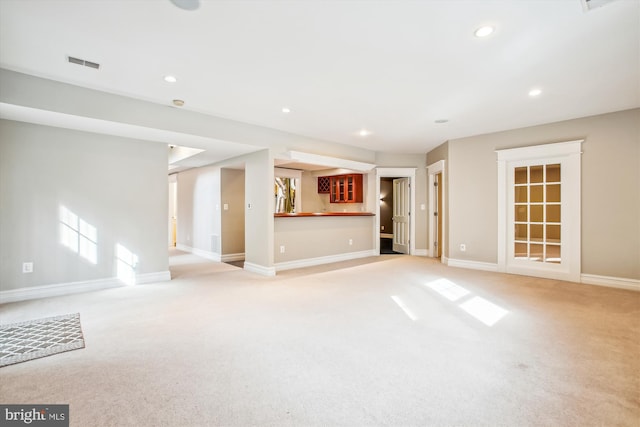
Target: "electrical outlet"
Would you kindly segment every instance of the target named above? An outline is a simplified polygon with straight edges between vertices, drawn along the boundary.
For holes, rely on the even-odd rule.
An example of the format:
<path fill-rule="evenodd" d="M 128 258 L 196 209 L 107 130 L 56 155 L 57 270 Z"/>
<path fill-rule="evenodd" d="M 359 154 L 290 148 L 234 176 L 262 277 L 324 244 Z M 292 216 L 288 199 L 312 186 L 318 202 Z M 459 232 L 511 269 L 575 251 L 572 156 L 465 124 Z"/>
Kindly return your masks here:
<path fill-rule="evenodd" d="M 283 254 L 285 253 L 285 247 L 286 246 L 282 245 L 280 247 L 280 253 Z"/>
<path fill-rule="evenodd" d="M 33 271 L 33 262 L 24 262 L 23 265 L 23 270 L 22 268 L 23 273 L 32 273 Z"/>
<path fill-rule="evenodd" d="M 224 205 L 223 203 L 223 208 L 226 212 L 229 208 L 229 205 L 226 203 Z"/>
<path fill-rule="evenodd" d="M 383 225 L 381 225 L 381 230 L 384 231 L 385 230 L 385 226 Z"/>
<path fill-rule="evenodd" d="M 460 250 L 461 252 L 465 252 L 466 250 L 466 244 L 460 244 Z"/>
<path fill-rule="evenodd" d="M 353 245 L 353 239 L 349 239 L 349 245 Z"/>

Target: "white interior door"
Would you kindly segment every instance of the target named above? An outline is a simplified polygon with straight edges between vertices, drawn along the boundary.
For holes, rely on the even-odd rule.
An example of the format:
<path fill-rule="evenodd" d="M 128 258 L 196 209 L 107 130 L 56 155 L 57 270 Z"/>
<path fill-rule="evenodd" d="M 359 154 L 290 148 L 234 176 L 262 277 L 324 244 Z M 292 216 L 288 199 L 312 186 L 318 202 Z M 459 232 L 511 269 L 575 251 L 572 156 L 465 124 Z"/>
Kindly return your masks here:
<path fill-rule="evenodd" d="M 410 190 L 409 186 L 410 178 L 399 178 L 393 180 L 393 214 L 392 218 L 393 224 L 393 250 L 400 253 L 409 254 L 410 220 Z"/>

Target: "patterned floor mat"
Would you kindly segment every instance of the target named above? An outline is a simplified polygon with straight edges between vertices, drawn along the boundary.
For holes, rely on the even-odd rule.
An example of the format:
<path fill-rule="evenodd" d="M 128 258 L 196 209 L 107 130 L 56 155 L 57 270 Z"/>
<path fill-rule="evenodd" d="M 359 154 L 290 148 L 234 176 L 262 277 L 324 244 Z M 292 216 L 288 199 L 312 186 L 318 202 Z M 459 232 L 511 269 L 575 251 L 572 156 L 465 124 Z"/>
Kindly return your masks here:
<path fill-rule="evenodd" d="M 85 348 L 84 340 L 81 328 L 79 313 L 76 313 L 4 325 L 0 325 L 0 367 L 1 367 L 76 349 Z"/>

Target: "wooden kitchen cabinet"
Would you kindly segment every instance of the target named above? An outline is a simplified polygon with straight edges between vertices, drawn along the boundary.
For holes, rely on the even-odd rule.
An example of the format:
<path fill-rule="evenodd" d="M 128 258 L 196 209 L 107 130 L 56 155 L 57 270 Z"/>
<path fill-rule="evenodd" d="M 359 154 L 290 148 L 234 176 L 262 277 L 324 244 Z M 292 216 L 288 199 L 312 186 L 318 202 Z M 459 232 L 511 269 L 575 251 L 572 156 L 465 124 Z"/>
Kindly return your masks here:
<path fill-rule="evenodd" d="M 363 203 L 363 174 L 346 174 L 344 175 L 340 175 L 330 176 L 330 203 Z"/>

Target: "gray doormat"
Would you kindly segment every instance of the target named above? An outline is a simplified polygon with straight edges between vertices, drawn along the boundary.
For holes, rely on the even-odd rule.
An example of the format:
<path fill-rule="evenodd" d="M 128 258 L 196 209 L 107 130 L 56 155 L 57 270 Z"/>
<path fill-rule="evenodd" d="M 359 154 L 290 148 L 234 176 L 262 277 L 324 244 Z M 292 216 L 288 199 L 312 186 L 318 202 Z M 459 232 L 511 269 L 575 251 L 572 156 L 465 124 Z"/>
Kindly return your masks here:
<path fill-rule="evenodd" d="M 81 326 L 79 313 L 76 313 L 4 325 L 0 325 L 0 367 L 35 359 L 85 347 Z"/>

